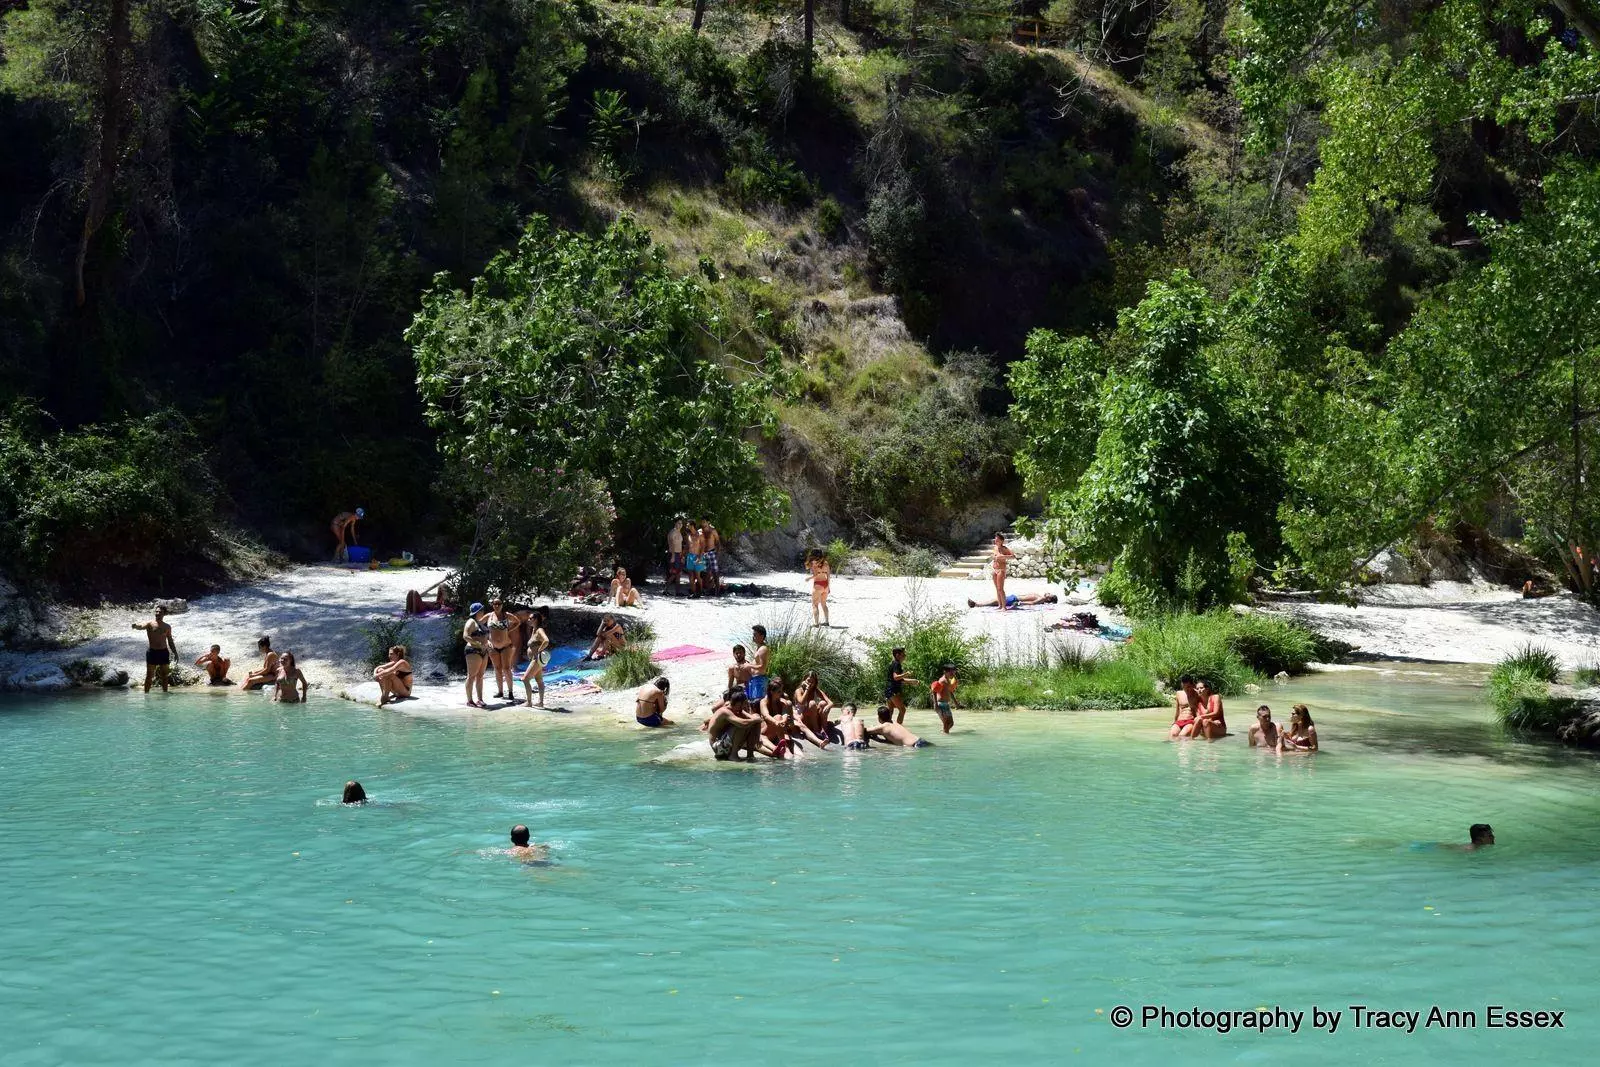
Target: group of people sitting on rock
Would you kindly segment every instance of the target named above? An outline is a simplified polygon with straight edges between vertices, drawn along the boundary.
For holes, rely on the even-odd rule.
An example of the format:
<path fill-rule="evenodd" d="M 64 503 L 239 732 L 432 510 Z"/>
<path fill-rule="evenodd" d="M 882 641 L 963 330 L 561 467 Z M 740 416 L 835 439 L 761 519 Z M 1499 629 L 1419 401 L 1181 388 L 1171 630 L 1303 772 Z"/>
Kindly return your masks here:
<path fill-rule="evenodd" d="M 1222 697 L 1203 680 L 1184 674 L 1174 700 L 1175 716 L 1168 736 L 1175 740 L 1196 738 L 1214 740 L 1228 735 Z M 1264 704 L 1256 709 L 1256 720 L 1247 733 L 1248 745 L 1281 752 L 1316 752 L 1319 746 L 1315 726 L 1307 705 L 1293 705 L 1290 724 L 1286 728 L 1273 720 L 1270 707 Z"/>

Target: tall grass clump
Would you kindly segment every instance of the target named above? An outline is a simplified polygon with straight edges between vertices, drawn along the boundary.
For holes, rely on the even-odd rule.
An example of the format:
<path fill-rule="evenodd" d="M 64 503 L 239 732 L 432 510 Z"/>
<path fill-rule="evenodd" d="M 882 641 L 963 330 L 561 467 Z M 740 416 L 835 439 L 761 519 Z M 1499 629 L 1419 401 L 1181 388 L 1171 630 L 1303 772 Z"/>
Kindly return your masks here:
<path fill-rule="evenodd" d="M 1529 676 L 1551 684 L 1559 681 L 1561 673 L 1560 661 L 1556 654 L 1550 650 L 1531 642 L 1527 642 L 1513 650 L 1509 655 L 1500 661 L 1496 668 L 1516 669 Z"/>
<path fill-rule="evenodd" d="M 628 645 L 606 657 L 604 673 L 601 677 L 602 689 L 621 689 L 640 686 L 662 674 L 662 668 L 652 657 L 653 648 L 647 642 Z"/>
<path fill-rule="evenodd" d="M 1551 687 L 1560 677 L 1559 661 L 1553 652 L 1530 643 L 1520 647 L 1496 664 L 1489 677 L 1488 688 L 1491 704 L 1500 722 L 1508 728 L 1552 732 L 1574 714 L 1577 704 L 1573 699 L 1551 695 Z"/>
<path fill-rule="evenodd" d="M 954 665 L 959 679 L 967 683 L 981 680 L 988 674 L 987 637 L 968 635 L 962 628 L 960 610 L 931 605 L 921 581 L 908 582 L 906 603 L 884 631 L 867 640 L 869 680 L 877 683 L 873 697 L 879 694 L 886 680 L 893 648 L 902 647 L 906 650 L 905 663 L 907 672 L 923 684 L 906 687 L 907 703 L 928 707 L 929 698 L 927 684 L 937 677 L 945 664 Z"/>
<path fill-rule="evenodd" d="M 769 627 L 768 638 L 769 655 L 768 666 L 769 675 L 781 675 L 791 688 L 811 670 L 816 670 L 823 690 L 837 701 L 865 702 L 877 699 L 864 665 L 845 640 L 831 631 L 817 628 L 798 615 L 792 614 L 788 618 Z"/>
<path fill-rule="evenodd" d="M 1578 687 L 1589 687 L 1600 686 L 1600 665 L 1586 664 L 1575 669 L 1574 674 L 1574 685 Z"/>
<path fill-rule="evenodd" d="M 1223 695 L 1235 695 L 1264 675 L 1302 672 L 1318 655 L 1322 642 L 1315 632 L 1291 620 L 1257 614 L 1239 614 L 1224 608 L 1201 614 L 1174 614 L 1153 617 L 1136 623 L 1127 656 L 1171 689 L 1184 674 L 1205 680 Z"/>

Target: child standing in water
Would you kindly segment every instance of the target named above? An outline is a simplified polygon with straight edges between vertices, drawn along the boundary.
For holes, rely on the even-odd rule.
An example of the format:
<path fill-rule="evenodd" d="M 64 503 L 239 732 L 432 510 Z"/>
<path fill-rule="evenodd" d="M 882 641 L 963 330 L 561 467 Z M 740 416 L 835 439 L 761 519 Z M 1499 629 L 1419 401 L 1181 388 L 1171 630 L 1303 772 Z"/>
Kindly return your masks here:
<path fill-rule="evenodd" d="M 930 684 L 930 692 L 932 696 L 936 713 L 941 721 L 943 731 L 946 735 L 951 732 L 953 721 L 952 709 L 956 706 L 954 699 L 954 692 L 958 684 L 956 677 L 956 667 L 952 664 L 947 663 L 943 665 L 941 675 Z"/>

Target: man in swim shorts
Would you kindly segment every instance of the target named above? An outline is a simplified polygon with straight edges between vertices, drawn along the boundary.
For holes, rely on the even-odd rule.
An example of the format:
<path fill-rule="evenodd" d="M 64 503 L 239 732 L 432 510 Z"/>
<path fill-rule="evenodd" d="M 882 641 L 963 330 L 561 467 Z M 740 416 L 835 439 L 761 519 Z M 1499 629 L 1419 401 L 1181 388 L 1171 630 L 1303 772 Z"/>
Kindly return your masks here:
<path fill-rule="evenodd" d="M 667 537 L 668 564 L 667 569 L 667 583 L 673 595 L 677 595 L 684 564 L 684 548 L 682 531 L 678 521 L 674 520 L 669 526 Z"/>
<path fill-rule="evenodd" d="M 132 624 L 132 629 L 146 631 L 148 645 L 145 657 L 146 671 L 143 686 L 144 693 L 149 693 L 153 679 L 158 679 L 163 693 L 169 692 L 169 669 L 173 658 L 178 654 L 170 625 L 165 622 L 166 608 L 158 605 L 154 611 L 154 621 Z"/>
<path fill-rule="evenodd" d="M 764 625 L 757 624 L 752 627 L 752 639 L 754 651 L 751 675 L 745 685 L 745 696 L 752 702 L 759 702 L 765 699 L 768 689 L 768 680 L 767 667 L 771 651 L 766 642 L 768 634 Z"/>
<path fill-rule="evenodd" d="M 674 722 L 664 717 L 670 682 L 665 676 L 661 676 L 639 688 L 636 694 L 636 722 L 641 726 L 653 728 L 672 726 Z"/>
<path fill-rule="evenodd" d="M 720 761 L 733 760 L 741 750 L 751 759 L 760 746 L 762 717 L 750 711 L 747 699 L 742 691 L 730 689 L 713 709 L 712 714 L 701 725 L 701 729 L 707 732 L 714 758 Z"/>
<path fill-rule="evenodd" d="M 719 554 L 720 542 L 720 535 L 710 522 L 706 522 L 704 526 L 705 536 L 705 551 L 702 559 L 706 566 L 705 583 L 708 589 L 713 592 L 722 592 L 722 586 Z"/>
<path fill-rule="evenodd" d="M 947 663 L 943 665 L 941 675 L 930 684 L 930 692 L 932 696 L 935 710 L 941 722 L 944 734 L 949 734 L 953 726 L 952 708 L 956 707 L 954 699 L 954 692 L 958 684 L 955 673 L 956 669 L 954 664 Z"/>
<path fill-rule="evenodd" d="M 1196 680 L 1190 675 L 1183 675 L 1180 679 L 1179 691 L 1175 694 L 1174 703 L 1175 712 L 1174 721 L 1169 733 L 1170 739 L 1191 738 L 1194 734 L 1196 711 L 1203 703 L 1196 687 Z"/>
<path fill-rule="evenodd" d="M 1021 594 L 1007 594 L 1005 600 L 1007 609 L 1014 609 L 1020 606 L 1032 606 L 1058 603 L 1058 595 L 1051 593 L 1044 594 L 1030 593 Z M 985 600 L 977 600 L 969 598 L 967 602 L 969 608 L 986 607 L 996 606 L 996 601 L 993 597 Z"/>
<path fill-rule="evenodd" d="M 888 669 L 884 694 L 884 703 L 897 713 L 896 721 L 902 724 L 906 713 L 906 706 L 903 693 L 904 683 L 920 684 L 918 679 L 909 676 L 906 672 L 904 661 L 906 653 L 904 647 L 897 647 L 892 650 L 892 659 Z"/>
<path fill-rule="evenodd" d="M 843 740 L 844 747 L 848 750 L 864 750 L 869 746 L 864 723 L 857 715 L 857 707 L 854 703 L 846 704 L 837 725 Z"/>
<path fill-rule="evenodd" d="M 881 705 L 877 710 L 878 725 L 866 731 L 867 735 L 873 739 L 892 746 L 916 748 L 930 747 L 931 743 L 919 737 L 903 726 L 893 720 L 893 711 L 886 705 Z"/>

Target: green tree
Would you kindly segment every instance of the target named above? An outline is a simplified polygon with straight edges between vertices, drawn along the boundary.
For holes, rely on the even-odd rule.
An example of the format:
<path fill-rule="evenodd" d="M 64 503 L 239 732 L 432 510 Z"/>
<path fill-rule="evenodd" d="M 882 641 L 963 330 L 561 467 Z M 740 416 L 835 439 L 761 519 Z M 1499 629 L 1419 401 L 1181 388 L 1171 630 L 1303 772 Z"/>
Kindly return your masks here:
<path fill-rule="evenodd" d="M 1145 300 L 1119 317 L 1119 344 L 1127 346 L 1128 357 L 1096 378 L 1089 364 L 1090 349 L 1082 339 L 1064 342 L 1035 334 L 1027 358 L 1012 371 L 1013 413 L 1025 440 L 1016 461 L 1033 487 L 1049 492 L 1041 528 L 1050 543 L 1079 563 L 1111 563 L 1103 592 L 1140 611 L 1180 602 L 1195 608 L 1226 598 L 1237 589 L 1230 563 L 1245 547 L 1270 545 L 1277 490 L 1276 468 L 1264 441 L 1258 404 L 1214 367 L 1205 350 L 1220 332 L 1220 318 L 1205 291 L 1181 270 L 1167 282 L 1150 282 Z M 1244 534 L 1245 541 L 1230 553 L 1229 534 Z"/>
<path fill-rule="evenodd" d="M 450 288 L 441 275 L 405 337 L 413 345 L 426 417 L 439 434 L 439 448 L 466 485 L 482 490 L 481 477 L 499 478 L 510 467 L 581 470 L 603 480 L 616 505 L 618 546 L 636 566 L 653 558 L 659 533 L 676 513 L 707 517 L 729 534 L 772 527 L 782 515 L 784 499 L 766 483 L 751 436 L 773 426 L 766 379 L 755 375 L 736 382 L 705 352 L 714 323 L 696 281 L 672 274 L 646 232 L 625 217 L 596 238 L 558 230 L 536 215 L 514 249 L 496 256 L 467 292 Z"/>

